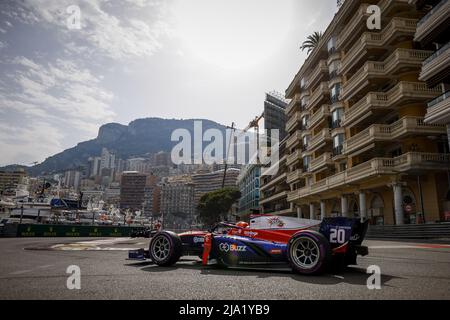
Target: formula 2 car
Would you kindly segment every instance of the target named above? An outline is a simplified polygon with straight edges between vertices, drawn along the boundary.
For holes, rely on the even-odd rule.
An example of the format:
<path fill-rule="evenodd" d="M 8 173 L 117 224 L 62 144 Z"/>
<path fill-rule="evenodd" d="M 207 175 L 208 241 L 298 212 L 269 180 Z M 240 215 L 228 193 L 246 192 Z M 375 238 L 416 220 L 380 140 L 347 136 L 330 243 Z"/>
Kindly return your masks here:
<path fill-rule="evenodd" d="M 362 222 L 358 219 L 338 217 L 334 218 L 326 218 L 322 221 L 263 215 L 251 216 L 250 223 L 240 222 L 234 224 L 223 222 L 217 224 L 213 229 L 206 231 L 194 231 L 178 234 L 168 231 L 162 231 L 154 234 L 150 242 L 148 250 L 142 249 L 129 251 L 129 260 L 151 260 L 158 266 L 167 267 L 177 263 L 182 256 L 197 256 L 201 258 L 203 265 L 216 265 L 227 268 L 262 267 L 266 269 L 283 266 L 288 266 L 295 272 L 303 274 L 319 274 L 325 271 L 330 266 L 342 267 L 355 264 L 357 255 L 368 255 L 368 248 L 361 245 L 368 227 L 368 221 Z"/>

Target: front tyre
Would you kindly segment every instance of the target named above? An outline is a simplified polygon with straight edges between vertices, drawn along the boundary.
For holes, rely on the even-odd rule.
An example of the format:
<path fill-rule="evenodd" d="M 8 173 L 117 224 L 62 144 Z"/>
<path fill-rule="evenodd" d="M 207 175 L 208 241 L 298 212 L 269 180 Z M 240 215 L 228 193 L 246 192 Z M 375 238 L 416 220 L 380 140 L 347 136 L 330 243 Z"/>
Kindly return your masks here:
<path fill-rule="evenodd" d="M 311 275 L 315 275 L 323 273 L 331 258 L 331 251 L 329 243 L 323 235 L 317 232 L 308 230 L 296 234 L 292 236 L 288 244 L 287 253 L 289 263 L 293 271 L 302 274 Z"/>
<path fill-rule="evenodd" d="M 172 265 L 176 263 L 180 258 L 182 254 L 182 243 L 180 237 L 176 234 L 172 232 L 167 231 L 163 231 L 157 233 L 152 239 L 149 246 L 149 255 L 153 262 L 159 266 L 167 267 Z"/>

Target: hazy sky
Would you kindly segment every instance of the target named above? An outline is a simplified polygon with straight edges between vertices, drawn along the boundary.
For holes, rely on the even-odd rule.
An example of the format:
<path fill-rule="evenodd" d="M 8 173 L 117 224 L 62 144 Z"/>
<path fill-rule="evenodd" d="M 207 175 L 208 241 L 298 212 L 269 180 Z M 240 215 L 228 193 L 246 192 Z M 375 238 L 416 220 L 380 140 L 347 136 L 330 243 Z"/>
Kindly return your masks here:
<path fill-rule="evenodd" d="M 43 160 L 47 157 L 75 145 L 79 142 L 96 137 L 99 126 L 108 122 L 127 124 L 134 119 L 148 117 L 177 118 L 207 118 L 229 126 L 233 120 L 241 128 L 262 111 L 265 92 L 276 90 L 284 92 L 306 56 L 298 48 L 306 36 L 316 30 L 324 30 L 336 11 L 336 0 L 80 0 L 0 0 L 0 165 L 16 163 L 25 164 Z M 70 29 L 66 21 L 71 15 L 66 8 L 77 4 L 81 11 L 81 29 Z"/>

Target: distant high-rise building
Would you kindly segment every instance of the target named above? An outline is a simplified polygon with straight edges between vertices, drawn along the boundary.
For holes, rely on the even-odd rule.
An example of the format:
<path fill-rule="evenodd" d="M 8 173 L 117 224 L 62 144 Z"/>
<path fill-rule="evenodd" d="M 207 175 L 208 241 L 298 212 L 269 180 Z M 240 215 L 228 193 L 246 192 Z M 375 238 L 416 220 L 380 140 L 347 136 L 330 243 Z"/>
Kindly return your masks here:
<path fill-rule="evenodd" d="M 241 171 L 237 179 L 237 184 L 239 189 L 241 193 L 241 197 L 239 201 L 238 212 L 239 215 L 247 215 L 259 211 L 260 187 L 260 181 L 261 167 L 258 165 L 246 165 Z"/>
<path fill-rule="evenodd" d="M 81 172 L 76 170 L 68 170 L 70 171 L 66 171 L 64 175 L 64 186 L 68 188 L 73 188 L 77 190 L 80 188 L 81 180 Z"/>
<path fill-rule="evenodd" d="M 91 177 L 99 176 L 100 174 L 101 161 L 101 157 L 92 157 L 88 159 L 89 165 L 89 169 L 88 176 Z"/>
<path fill-rule="evenodd" d="M 25 179 L 26 175 L 25 171 L 21 170 L 19 171 L 10 172 L 4 171 L 0 171 L 0 194 L 2 194 L 5 190 L 10 189 L 14 189 Z"/>
<path fill-rule="evenodd" d="M 160 211 L 159 206 L 160 187 L 157 185 L 159 178 L 153 175 L 148 175 L 146 180 L 146 184 L 144 192 L 144 215 L 150 216 L 159 215 Z"/>
<path fill-rule="evenodd" d="M 171 153 L 161 151 L 154 155 L 154 160 L 153 162 L 154 166 L 169 166 L 172 164 L 171 157 Z"/>
<path fill-rule="evenodd" d="M 195 202 L 196 206 L 197 206 L 201 197 L 205 194 L 213 191 L 220 190 L 222 187 L 223 178 L 224 174 L 224 169 L 219 171 L 192 175 L 192 181 L 194 185 L 195 189 Z M 225 187 L 237 187 L 237 180 L 240 170 L 233 168 L 229 168 L 226 174 Z"/>
<path fill-rule="evenodd" d="M 120 209 L 124 210 L 128 209 L 132 211 L 142 210 L 144 204 L 146 183 L 147 179 L 147 175 L 136 172 L 127 171 L 122 173 L 121 179 L 120 202 Z"/>
<path fill-rule="evenodd" d="M 101 156 L 100 171 L 103 169 L 114 169 L 115 167 L 115 154 L 110 152 L 107 148 L 103 148 L 102 151 Z"/>
<path fill-rule="evenodd" d="M 191 183 L 185 183 L 178 181 L 174 182 L 164 183 L 161 187 L 161 200 L 160 209 L 161 213 L 166 219 L 168 215 L 174 216 L 183 221 L 191 221 L 194 219 L 196 211 L 196 206 L 194 200 L 194 185 Z"/>
<path fill-rule="evenodd" d="M 289 101 L 284 98 L 284 95 L 275 91 L 266 94 L 266 98 L 264 102 L 264 126 L 267 131 L 270 138 L 271 134 L 270 129 L 279 129 L 279 141 L 281 141 L 285 138 L 286 134 L 286 129 L 285 131 L 287 117 L 286 116 L 285 111 L 288 105 Z"/>

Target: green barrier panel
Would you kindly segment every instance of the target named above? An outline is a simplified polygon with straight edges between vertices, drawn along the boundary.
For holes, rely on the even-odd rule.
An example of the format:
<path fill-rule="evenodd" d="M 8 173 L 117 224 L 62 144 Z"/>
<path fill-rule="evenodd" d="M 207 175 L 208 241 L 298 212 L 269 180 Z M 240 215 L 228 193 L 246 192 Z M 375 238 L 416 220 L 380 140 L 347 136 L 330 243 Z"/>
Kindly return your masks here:
<path fill-rule="evenodd" d="M 18 226 L 17 233 L 17 237 L 129 237 L 132 230 L 136 230 L 145 229 L 142 227 L 112 226 L 85 226 L 63 225 L 56 225 L 22 224 Z"/>

